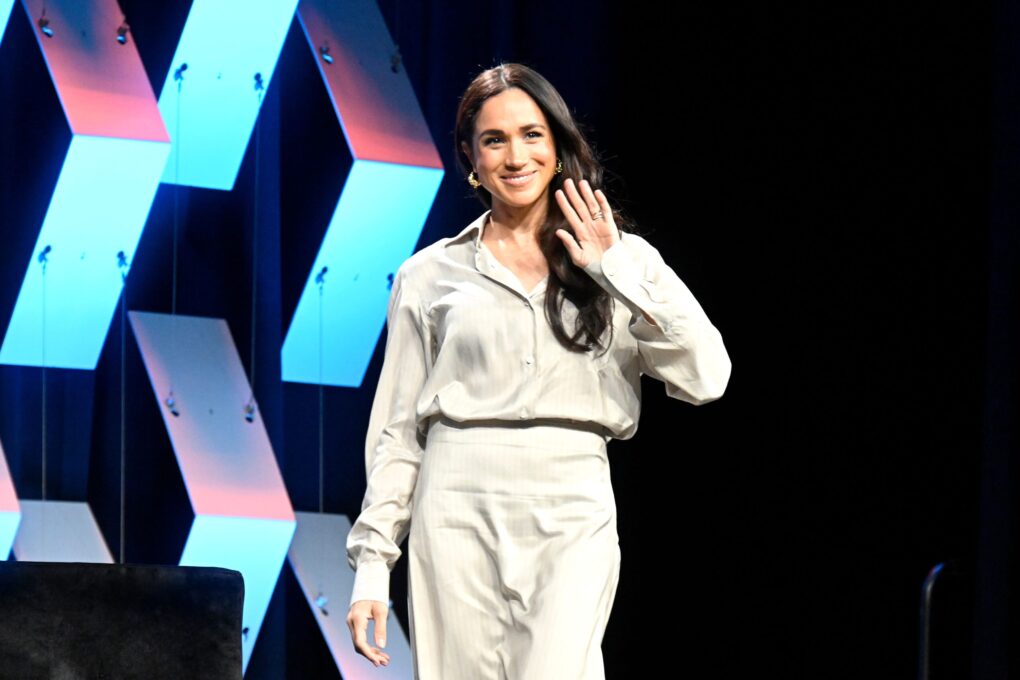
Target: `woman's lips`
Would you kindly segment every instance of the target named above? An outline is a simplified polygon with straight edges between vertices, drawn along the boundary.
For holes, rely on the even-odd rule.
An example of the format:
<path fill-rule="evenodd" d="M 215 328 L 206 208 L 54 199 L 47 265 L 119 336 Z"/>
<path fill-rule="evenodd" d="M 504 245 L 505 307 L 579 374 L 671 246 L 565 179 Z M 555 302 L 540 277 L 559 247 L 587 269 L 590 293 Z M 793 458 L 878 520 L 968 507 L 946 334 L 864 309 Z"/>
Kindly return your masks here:
<path fill-rule="evenodd" d="M 513 177 L 514 176 L 507 176 L 501 177 L 503 182 L 512 186 L 520 186 L 526 184 L 531 181 L 536 171 L 532 171 L 526 175 Z"/>

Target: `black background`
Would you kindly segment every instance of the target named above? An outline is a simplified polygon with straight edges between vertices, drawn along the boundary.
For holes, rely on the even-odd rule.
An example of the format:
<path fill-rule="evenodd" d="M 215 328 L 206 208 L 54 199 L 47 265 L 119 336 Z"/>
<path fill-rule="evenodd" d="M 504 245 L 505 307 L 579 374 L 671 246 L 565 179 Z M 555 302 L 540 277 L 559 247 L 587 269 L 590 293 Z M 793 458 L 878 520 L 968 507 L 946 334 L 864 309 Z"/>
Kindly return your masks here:
<path fill-rule="evenodd" d="M 1017 165 L 1016 19 L 1012 5 L 972 3 L 709 3 L 655 10 L 633 3 L 379 2 L 448 173 L 418 245 L 454 234 L 483 209 L 453 165 L 452 132 L 457 99 L 476 72 L 502 61 L 522 61 L 551 80 L 588 130 L 609 171 L 608 198 L 631 213 L 719 327 L 734 365 L 728 392 L 720 401 L 697 408 L 666 397 L 662 384 L 645 377 L 643 416 L 635 439 L 610 444 L 623 554 L 620 588 L 603 647 L 608 677 L 709 677 L 897 678 L 916 676 L 921 585 L 933 564 L 954 559 L 960 574 L 947 581 L 961 593 L 939 625 L 939 671 L 968 669 L 972 635 L 978 639 L 977 677 L 1006 677 L 1005 624 L 1015 389 Z M 226 317 L 247 367 L 250 361 L 252 204 L 259 200 L 258 398 L 296 510 L 318 510 L 318 388 L 279 382 L 279 346 L 351 159 L 297 23 L 292 25 L 260 119 L 260 195 L 254 193 L 255 144 L 251 143 L 234 191 L 181 190 L 179 313 Z M 69 133 L 20 4 L 0 48 L 0 209 L 6 247 L 0 261 L 0 304 L 8 317 Z M 110 546 L 119 545 L 120 322 L 116 319 L 95 373 L 51 370 L 49 497 L 91 500 Z M 189 521 L 187 499 L 137 351 L 128 340 L 128 562 L 176 562 Z M 326 388 L 326 510 L 356 517 L 364 489 L 363 440 L 382 353 L 382 341 L 361 389 Z M 337 677 L 326 648 L 286 565 L 246 677 Z M 0 433 L 21 498 L 39 498 L 39 370 L 0 366 Z M 161 185 L 124 292 L 129 310 L 170 311 L 173 186 Z M 188 5 L 121 1 L 158 94 Z M 396 613 L 407 630 L 403 560 L 391 581 Z"/>

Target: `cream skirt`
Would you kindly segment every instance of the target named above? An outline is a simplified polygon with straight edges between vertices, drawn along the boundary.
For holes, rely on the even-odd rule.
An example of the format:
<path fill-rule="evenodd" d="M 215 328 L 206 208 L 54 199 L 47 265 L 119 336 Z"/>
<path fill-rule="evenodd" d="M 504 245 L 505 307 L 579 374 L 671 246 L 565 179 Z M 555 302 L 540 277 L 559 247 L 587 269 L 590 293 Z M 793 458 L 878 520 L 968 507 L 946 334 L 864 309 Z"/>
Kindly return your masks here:
<path fill-rule="evenodd" d="M 413 499 L 408 556 L 408 593 L 411 642 L 416 680 L 604 680 L 602 641 L 617 589 L 621 561 L 615 502 L 604 435 L 594 425 L 545 421 L 478 421 L 462 423 L 443 418 L 432 421 Z"/>

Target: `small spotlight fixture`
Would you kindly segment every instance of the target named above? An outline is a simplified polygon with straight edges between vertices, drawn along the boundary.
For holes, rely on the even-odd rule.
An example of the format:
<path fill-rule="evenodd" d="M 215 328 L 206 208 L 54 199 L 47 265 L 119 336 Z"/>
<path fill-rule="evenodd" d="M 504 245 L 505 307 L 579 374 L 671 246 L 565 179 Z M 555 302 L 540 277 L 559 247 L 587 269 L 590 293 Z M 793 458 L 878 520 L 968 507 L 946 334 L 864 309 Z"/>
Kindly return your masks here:
<path fill-rule="evenodd" d="M 38 25 L 41 32 L 49 38 L 53 38 L 54 32 L 50 26 L 50 22 L 45 14 L 45 9 L 43 9 L 43 13 L 38 20 Z"/>
<path fill-rule="evenodd" d="M 254 76 L 254 88 L 256 92 L 265 91 L 265 86 L 264 81 L 261 73 L 256 73 Z"/>
<path fill-rule="evenodd" d="M 329 611 L 325 608 L 329 601 L 327 596 L 320 592 L 316 598 L 315 603 L 324 616 L 329 616 Z"/>
<path fill-rule="evenodd" d="M 187 63 L 182 63 L 174 72 L 174 81 L 181 82 L 183 79 L 183 75 L 188 67 Z"/>
<path fill-rule="evenodd" d="M 401 53 L 400 55 L 399 47 L 395 47 L 394 51 L 390 57 L 390 68 L 393 73 L 399 73 L 402 60 Z"/>
<path fill-rule="evenodd" d="M 254 422 L 256 409 L 255 404 L 252 398 L 246 405 L 244 409 L 245 415 L 245 420 L 250 423 Z"/>
<path fill-rule="evenodd" d="M 117 265 L 121 272 L 122 280 L 125 281 L 127 277 L 129 268 L 127 259 L 125 254 L 122 250 L 117 253 Z"/>
<path fill-rule="evenodd" d="M 326 45 L 322 45 L 319 49 L 320 56 L 325 63 L 329 64 L 333 64 L 333 58 L 330 54 L 330 48 Z"/>
<path fill-rule="evenodd" d="M 117 30 L 116 35 L 116 39 L 119 44 L 124 45 L 127 43 L 127 35 L 130 29 L 129 25 L 127 23 L 125 19 Z"/>
<path fill-rule="evenodd" d="M 176 406 L 176 403 L 172 393 L 168 397 L 165 402 L 171 413 L 174 417 L 179 417 L 180 413 Z"/>
<path fill-rule="evenodd" d="M 325 284 L 325 275 L 328 271 L 328 267 L 324 266 L 318 273 L 315 278 L 314 282 L 321 287 Z"/>

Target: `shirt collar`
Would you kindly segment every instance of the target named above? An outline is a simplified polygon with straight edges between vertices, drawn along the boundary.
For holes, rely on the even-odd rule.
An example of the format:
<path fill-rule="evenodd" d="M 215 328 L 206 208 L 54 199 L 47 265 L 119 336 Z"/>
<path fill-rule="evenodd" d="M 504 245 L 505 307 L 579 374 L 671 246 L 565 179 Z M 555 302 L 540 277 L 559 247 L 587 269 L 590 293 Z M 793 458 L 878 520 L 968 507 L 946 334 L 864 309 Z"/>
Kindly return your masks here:
<path fill-rule="evenodd" d="M 448 240 L 444 245 L 444 247 L 463 242 L 471 238 L 476 252 L 480 252 L 481 239 L 483 228 L 492 210 L 488 209 L 456 235 Z"/>

